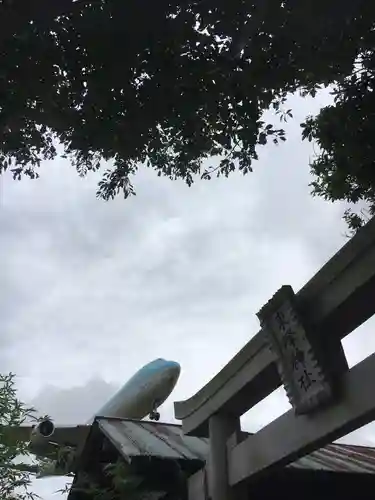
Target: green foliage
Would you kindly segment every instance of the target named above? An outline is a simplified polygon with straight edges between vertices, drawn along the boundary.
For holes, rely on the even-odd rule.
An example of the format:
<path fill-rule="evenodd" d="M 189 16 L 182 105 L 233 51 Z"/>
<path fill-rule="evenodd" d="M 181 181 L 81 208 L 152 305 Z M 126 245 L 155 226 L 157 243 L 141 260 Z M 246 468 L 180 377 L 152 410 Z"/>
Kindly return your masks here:
<path fill-rule="evenodd" d="M 118 460 L 115 464 L 107 464 L 104 468 L 103 472 L 108 481 L 108 486 L 99 485 L 91 478 L 87 475 L 80 473 L 79 477 L 80 479 L 78 483 L 72 487 L 76 492 L 84 492 L 91 500 L 113 500 L 125 498 L 128 500 L 140 500 L 139 491 L 139 487 L 142 483 L 143 479 L 131 473 L 131 467 L 122 460 Z M 65 493 L 69 492 L 71 488 L 69 484 L 59 492 Z"/>
<path fill-rule="evenodd" d="M 156 491 L 151 488 L 147 472 L 142 475 L 131 465 L 120 458 L 114 463 L 108 463 L 102 467 L 102 474 L 96 469 L 94 478 L 82 471 L 79 472 L 73 485 L 68 485 L 59 492 L 65 493 L 72 491 L 84 493 L 89 498 L 93 500 L 149 500 L 152 498 L 162 498 L 166 500 L 185 500 L 187 489 L 186 475 L 181 469 L 177 461 L 169 465 L 168 476 L 168 491 L 163 491 L 165 487 L 160 487 L 161 490 Z"/>
<path fill-rule="evenodd" d="M 228 175 L 237 168 L 245 174 L 251 171 L 259 147 L 270 141 L 285 141 L 284 131 L 262 121 L 263 111 L 271 108 L 285 117 L 292 114 L 282 108 L 287 94 L 295 91 L 314 96 L 320 87 L 334 84 L 337 102 L 305 124 L 304 135 L 318 142 L 322 150 L 312 167 L 315 176 L 314 193 L 332 199 L 373 199 L 371 127 L 375 4 L 369 1 L 281 0 L 167 0 L 83 0 L 35 1 L 26 6 L 22 0 L 13 0 L 0 5 L 0 171 L 10 169 L 16 179 L 26 175 L 35 179 L 41 159 L 56 157 L 53 137 L 57 138 L 81 175 L 99 168 L 102 159 L 113 161 L 113 168 L 105 172 L 97 194 L 107 200 L 122 191 L 126 197 L 134 193 L 132 178 L 141 163 L 172 179 L 181 178 L 190 185 L 198 177 L 210 179 L 212 175 Z M 218 166 L 203 169 L 202 163 L 206 158 L 220 158 Z"/>
<path fill-rule="evenodd" d="M 324 107 L 315 118 L 309 117 L 303 125 L 303 137 L 317 142 L 320 150 L 311 166 L 315 179 L 312 183 L 313 193 L 332 201 L 343 200 L 352 203 L 366 204 L 368 208 L 357 213 L 352 210 L 347 210 L 344 216 L 350 228 L 354 232 L 375 213 L 375 144 L 373 139 L 375 134 L 375 99 L 374 95 L 375 77 L 375 54 L 372 49 L 375 41 L 375 32 L 371 32 L 363 42 L 364 46 L 352 73 L 334 85 L 334 105 Z"/>
<path fill-rule="evenodd" d="M 9 432 L 9 427 L 22 425 L 28 418 L 32 418 L 34 414 L 34 410 L 27 407 L 17 399 L 13 373 L 8 375 L 0 375 L 0 496 L 1 500 L 32 500 L 37 497 L 29 491 L 30 481 L 30 477 L 29 472 L 14 468 L 15 460 L 21 456 L 25 457 L 30 456 L 26 443 L 15 438 L 13 433 Z"/>

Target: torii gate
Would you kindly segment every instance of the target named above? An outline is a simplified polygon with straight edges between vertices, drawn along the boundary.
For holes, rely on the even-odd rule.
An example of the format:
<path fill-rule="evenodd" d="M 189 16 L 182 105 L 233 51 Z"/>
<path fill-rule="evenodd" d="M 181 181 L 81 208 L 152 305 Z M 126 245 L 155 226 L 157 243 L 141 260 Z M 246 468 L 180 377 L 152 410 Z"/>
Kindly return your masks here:
<path fill-rule="evenodd" d="M 341 340 L 363 323 L 375 313 L 375 219 L 371 219 L 295 296 L 290 287 L 283 287 L 258 314 L 263 327 L 226 366 L 204 387 L 188 400 L 175 403 L 175 415 L 182 423 L 184 432 L 189 435 L 210 437 L 210 455 L 208 467 L 208 494 L 204 493 L 204 475 L 202 470 L 191 478 L 189 484 L 191 500 L 200 500 L 208 496 L 213 500 L 232 500 L 234 490 L 265 472 L 286 465 L 368 423 L 375 419 L 375 393 L 372 383 L 375 378 L 375 353 L 349 370 Z M 240 428 L 240 416 L 280 386 L 283 383 L 293 407 L 290 410 L 253 435 L 243 438 Z M 289 367 L 299 361 L 287 348 L 282 327 L 274 321 L 279 312 L 292 314 L 293 332 L 304 354 L 302 370 L 307 368 L 314 382 L 306 392 L 296 377 L 299 372 Z"/>

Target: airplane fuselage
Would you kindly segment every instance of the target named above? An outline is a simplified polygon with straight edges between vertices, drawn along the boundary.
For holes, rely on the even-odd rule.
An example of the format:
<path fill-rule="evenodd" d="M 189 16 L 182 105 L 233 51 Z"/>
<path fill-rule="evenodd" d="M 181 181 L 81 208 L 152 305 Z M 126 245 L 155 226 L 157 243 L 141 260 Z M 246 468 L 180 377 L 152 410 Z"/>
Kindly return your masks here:
<path fill-rule="evenodd" d="M 138 419 L 142 419 L 161 406 L 171 393 L 177 382 L 180 372 L 180 365 L 175 362 L 162 359 L 157 359 L 146 365 L 142 368 L 98 411 L 95 414 L 89 421 L 91 424 L 97 416 L 104 417 Z"/>

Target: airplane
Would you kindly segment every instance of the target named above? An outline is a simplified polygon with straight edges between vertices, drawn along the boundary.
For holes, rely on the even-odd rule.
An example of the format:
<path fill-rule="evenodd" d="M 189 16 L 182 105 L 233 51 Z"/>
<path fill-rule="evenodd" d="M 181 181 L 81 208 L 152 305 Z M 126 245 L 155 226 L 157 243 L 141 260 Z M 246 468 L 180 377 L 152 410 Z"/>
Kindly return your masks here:
<path fill-rule="evenodd" d="M 37 473 L 37 477 L 64 475 L 71 473 L 80 454 L 92 424 L 97 417 L 127 418 L 140 420 L 148 416 L 152 420 L 158 421 L 160 417 L 158 409 L 170 395 L 176 384 L 181 370 L 180 365 L 174 361 L 169 361 L 159 358 L 142 367 L 136 374 L 132 376 L 118 392 L 83 425 L 71 426 L 56 426 L 50 418 L 44 418 L 35 425 L 23 426 L 8 428 L 16 440 L 29 441 L 29 451 L 37 457 L 47 460 Z M 30 466 L 29 471 L 35 474 L 35 466 Z M 27 467 L 24 463 L 21 467 Z M 65 454 L 60 452 L 65 450 Z"/>

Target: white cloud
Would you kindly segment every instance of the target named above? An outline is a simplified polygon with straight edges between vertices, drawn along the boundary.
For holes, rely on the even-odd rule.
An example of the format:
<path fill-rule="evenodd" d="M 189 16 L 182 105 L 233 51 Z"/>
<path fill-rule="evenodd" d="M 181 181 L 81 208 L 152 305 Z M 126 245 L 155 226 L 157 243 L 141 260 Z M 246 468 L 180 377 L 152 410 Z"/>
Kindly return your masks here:
<path fill-rule="evenodd" d="M 244 177 L 236 173 L 229 178 L 197 183 L 190 189 L 181 183 L 159 178 L 144 168 L 135 179 L 138 196 L 125 201 L 120 198 L 107 203 L 95 199 L 97 174 L 82 179 L 62 160 L 43 165 L 39 181 L 12 182 L 7 175 L 2 179 L 0 268 L 1 360 L 3 368 L 18 373 L 21 397 L 36 401 L 59 421 L 86 419 L 88 400 L 94 406 L 145 363 L 159 356 L 178 360 L 182 366 L 182 375 L 172 399 L 166 403 L 162 418 L 172 420 L 172 401 L 189 397 L 207 382 L 258 330 L 256 312 L 282 284 L 291 284 L 297 291 L 344 242 L 345 228 L 341 220 L 342 207 L 310 197 L 308 160 L 312 153 L 311 145 L 300 142 L 299 123 L 307 112 L 316 110 L 328 97 L 323 95 L 321 102 L 294 100 L 295 121 L 288 125 L 288 142 L 280 147 L 267 146 L 260 151 L 260 161 L 254 165 L 255 172 Z M 287 407 L 285 395 L 280 389 L 245 419 L 247 427 L 254 430 L 279 414 Z M 56 487 L 47 480 L 40 487 L 45 500 Z M 363 356 L 363 345 L 348 339 L 351 351 Z M 362 431 L 361 440 L 371 440 L 374 432 Z"/>

